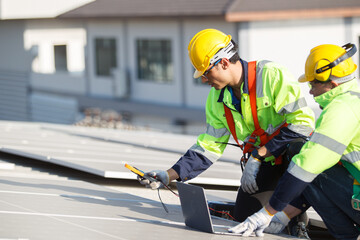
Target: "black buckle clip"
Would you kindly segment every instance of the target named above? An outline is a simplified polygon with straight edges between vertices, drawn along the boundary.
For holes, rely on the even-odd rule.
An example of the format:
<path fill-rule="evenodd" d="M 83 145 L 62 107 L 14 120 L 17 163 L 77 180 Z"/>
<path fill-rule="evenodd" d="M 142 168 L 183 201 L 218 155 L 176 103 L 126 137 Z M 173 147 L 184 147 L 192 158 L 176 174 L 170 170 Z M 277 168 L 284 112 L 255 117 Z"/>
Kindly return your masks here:
<path fill-rule="evenodd" d="M 356 211 L 360 211 L 360 200 L 358 199 L 353 198 L 351 201 L 351 202 L 353 209 L 358 210 Z"/>

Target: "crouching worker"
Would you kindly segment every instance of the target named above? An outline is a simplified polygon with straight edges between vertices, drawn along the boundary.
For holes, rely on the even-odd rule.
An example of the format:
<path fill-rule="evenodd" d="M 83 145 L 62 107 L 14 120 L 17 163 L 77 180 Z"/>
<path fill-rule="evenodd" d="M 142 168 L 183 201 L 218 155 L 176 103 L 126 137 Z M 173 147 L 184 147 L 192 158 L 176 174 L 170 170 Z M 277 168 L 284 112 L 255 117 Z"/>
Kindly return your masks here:
<path fill-rule="evenodd" d="M 263 208 L 229 231 L 248 235 L 254 232 L 259 236 L 273 219 L 274 214 L 284 216 L 281 211 L 286 207 L 285 211 L 290 217 L 296 214 L 297 209 L 286 206 L 290 201 L 302 193 L 302 197 L 311 205 L 322 218 L 330 233 L 337 239 L 357 239 L 360 233 L 359 229 L 360 219 L 360 98 L 360 90 L 355 74 L 356 66 L 350 57 L 357 51 L 355 45 L 349 44 L 342 47 L 334 45 L 321 45 L 312 49 L 307 59 L 305 67 L 305 75 L 299 78 L 299 82 L 310 82 L 310 93 L 323 110 L 316 123 L 315 130 L 308 142 L 304 145 L 299 154 L 294 156 L 286 172 L 280 180 L 268 204 Z M 277 216 L 275 226 L 282 223 Z M 288 219 L 280 217 L 285 225 Z"/>
<path fill-rule="evenodd" d="M 237 44 L 233 41 L 231 36 L 214 29 L 205 29 L 196 34 L 191 40 L 188 46 L 188 52 L 191 62 L 195 69 L 194 78 L 201 78 L 203 83 L 208 83 L 211 87 L 206 104 L 206 116 L 207 128 L 205 133 L 198 136 L 196 143 L 167 171 L 159 170 L 152 171 L 146 174 L 157 177 L 162 183 L 167 185 L 173 180 L 186 181 L 194 178 L 207 169 L 221 157 L 231 135 L 244 149 L 244 163 L 247 159 L 235 205 L 234 216 L 237 221 L 243 221 L 249 216 L 262 208 L 263 204 L 267 202 L 276 186 L 278 180 L 287 168 L 287 161 L 281 158 L 293 141 L 294 142 L 303 144 L 314 128 L 314 113 L 307 105 L 301 91 L 300 86 L 287 69 L 277 63 L 261 60 L 254 62 L 248 62 L 240 58 L 237 51 Z M 160 182 L 152 182 L 139 178 L 140 182 L 155 189 L 161 186 Z M 239 140 L 245 144 L 240 144 Z"/>

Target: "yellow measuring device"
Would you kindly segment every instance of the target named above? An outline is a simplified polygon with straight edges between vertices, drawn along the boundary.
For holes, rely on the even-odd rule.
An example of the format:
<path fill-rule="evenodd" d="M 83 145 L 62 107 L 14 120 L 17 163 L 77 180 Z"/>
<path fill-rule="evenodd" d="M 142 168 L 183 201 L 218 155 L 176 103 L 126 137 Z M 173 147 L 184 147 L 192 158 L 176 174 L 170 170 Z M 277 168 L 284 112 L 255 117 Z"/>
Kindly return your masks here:
<path fill-rule="evenodd" d="M 154 177 L 151 177 L 147 175 L 145 175 L 143 171 L 140 170 L 135 167 L 128 165 L 130 164 L 125 164 L 126 169 L 127 168 L 134 173 L 143 178 L 150 180 L 151 182 L 155 181 L 159 181 Z"/>
<path fill-rule="evenodd" d="M 127 164 L 125 164 L 126 169 L 127 168 L 134 173 L 140 176 L 140 177 L 144 177 L 144 172 L 143 172 L 140 170 L 134 167 Z"/>
<path fill-rule="evenodd" d="M 130 164 L 125 164 L 125 167 L 128 168 L 128 169 L 142 178 L 147 179 L 152 182 L 154 181 L 158 181 L 162 183 L 164 187 L 171 191 L 171 192 L 177 196 L 179 195 L 172 190 L 165 184 L 160 180 L 156 179 L 156 177 L 151 177 L 147 175 L 145 175 L 143 171 L 140 170 L 135 167 L 128 165 Z M 166 212 L 168 212 L 168 211 L 163 203 L 162 203 L 164 207 Z"/>

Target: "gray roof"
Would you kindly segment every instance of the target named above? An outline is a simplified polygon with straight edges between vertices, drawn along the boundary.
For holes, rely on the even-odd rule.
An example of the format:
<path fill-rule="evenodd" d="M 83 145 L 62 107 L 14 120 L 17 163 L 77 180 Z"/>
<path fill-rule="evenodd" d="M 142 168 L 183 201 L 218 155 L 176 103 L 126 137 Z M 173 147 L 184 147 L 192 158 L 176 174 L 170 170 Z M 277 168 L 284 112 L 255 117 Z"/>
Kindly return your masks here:
<path fill-rule="evenodd" d="M 68 12 L 60 16 L 62 18 L 99 18 L 124 17 L 128 18 L 135 17 L 172 17 L 195 16 L 224 16 L 226 10 L 229 4 L 233 2 L 233 0 L 98 0 Z"/>
<path fill-rule="evenodd" d="M 218 17 L 222 17 L 229 21 L 247 21 L 268 20 L 281 19 L 304 18 L 343 17 L 360 16 L 360 0 L 270 0 L 183 0 L 97 0 L 59 16 L 61 18 L 123 18 L 156 17 L 202 17 L 207 16 Z"/>

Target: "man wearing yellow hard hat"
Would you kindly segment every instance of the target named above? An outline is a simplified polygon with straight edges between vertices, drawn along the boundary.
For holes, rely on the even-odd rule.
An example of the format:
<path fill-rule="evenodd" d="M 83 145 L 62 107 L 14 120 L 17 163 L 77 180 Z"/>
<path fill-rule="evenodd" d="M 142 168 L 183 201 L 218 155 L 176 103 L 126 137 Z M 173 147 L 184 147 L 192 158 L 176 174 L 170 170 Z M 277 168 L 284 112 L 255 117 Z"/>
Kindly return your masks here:
<path fill-rule="evenodd" d="M 360 90 L 355 74 L 356 66 L 351 58 L 356 52 L 356 45 L 350 44 L 340 47 L 335 45 L 325 44 L 312 49 L 307 59 L 305 67 L 305 74 L 299 78 L 299 82 L 308 82 L 310 86 L 310 93 L 323 110 L 316 122 L 316 128 L 308 142 L 304 145 L 299 154 L 294 156 L 286 172 L 281 178 L 277 187 L 268 204 L 262 209 L 234 228 L 229 230 L 247 235 L 255 231 L 259 236 L 268 223 L 272 229 L 280 229 L 287 224 L 287 219 L 273 218 L 273 214 L 286 208 L 285 211 L 290 217 L 297 214 L 297 209 L 286 207 L 288 203 L 302 192 L 302 198 L 315 209 L 322 218 L 330 233 L 337 239 L 359 239 L 360 233 L 360 113 Z"/>
<path fill-rule="evenodd" d="M 234 216 L 237 221 L 242 221 L 263 207 L 263 203 L 267 202 L 279 179 L 286 169 L 289 156 L 296 154 L 314 129 L 314 115 L 312 111 L 307 105 L 305 99 L 302 95 L 299 84 L 286 68 L 276 63 L 264 60 L 253 62 L 248 62 L 240 58 L 237 51 L 237 47 L 231 36 L 215 29 L 206 29 L 197 33 L 191 40 L 188 46 L 188 51 L 190 60 L 195 69 L 194 78 L 201 77 L 203 83 L 208 83 L 211 87 L 206 104 L 206 114 L 207 128 L 205 133 L 198 136 L 197 142 L 167 171 L 159 170 L 152 171 L 146 174 L 156 177 L 160 182 L 151 182 L 146 179 L 139 179 L 141 183 L 149 185 L 154 189 L 160 187 L 161 183 L 168 185 L 172 180 L 186 181 L 194 178 L 208 168 L 221 157 L 231 135 L 236 140 L 243 150 L 242 163 L 246 164 L 242 174 L 241 183 L 235 205 Z"/>

